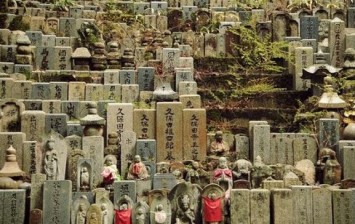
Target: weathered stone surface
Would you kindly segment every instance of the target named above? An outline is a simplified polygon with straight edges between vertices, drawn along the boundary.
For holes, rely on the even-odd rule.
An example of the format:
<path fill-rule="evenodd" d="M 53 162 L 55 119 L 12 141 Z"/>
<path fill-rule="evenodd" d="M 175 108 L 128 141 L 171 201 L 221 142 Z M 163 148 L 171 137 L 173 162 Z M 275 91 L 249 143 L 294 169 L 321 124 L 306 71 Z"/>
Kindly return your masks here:
<path fill-rule="evenodd" d="M 332 211 L 332 192 L 328 189 L 324 187 L 320 188 L 314 188 L 312 191 L 313 214 L 313 223 L 316 224 L 331 224 L 333 220 Z"/>
<path fill-rule="evenodd" d="M 115 203 L 121 198 L 125 195 L 129 196 L 133 201 L 136 201 L 136 181 L 132 180 L 122 180 L 124 181 L 114 182 L 114 201 Z"/>
<path fill-rule="evenodd" d="M 355 146 L 344 146 L 342 150 L 343 156 L 343 166 L 342 164 L 343 171 L 343 175 L 344 179 L 355 179 L 355 162 L 354 164 L 355 158 Z"/>
<path fill-rule="evenodd" d="M 293 212 L 292 191 L 289 189 L 274 189 L 270 192 L 272 192 L 272 209 L 271 211 L 272 223 L 277 224 L 293 223 L 294 216 Z"/>
<path fill-rule="evenodd" d="M 25 111 L 22 113 L 21 120 L 21 131 L 26 134 L 26 140 L 31 141 L 41 141 L 43 136 L 45 132 L 45 112 L 41 111 Z"/>
<path fill-rule="evenodd" d="M 250 199 L 249 194 L 250 196 L 250 190 L 246 189 L 232 189 L 231 194 L 231 223 L 235 223 L 248 224 L 250 223 L 250 211 L 251 209 L 249 205 L 250 205 Z"/>
<path fill-rule="evenodd" d="M 342 67 L 344 62 L 345 40 L 345 22 L 338 18 L 334 18 L 330 23 L 329 30 L 329 49 L 331 57 L 331 65 L 338 68 Z"/>
<path fill-rule="evenodd" d="M 355 193 L 354 189 L 333 189 L 332 192 L 333 215 L 333 223 L 343 224 L 354 223 L 355 221 L 355 212 L 354 214 L 355 206 Z"/>
<path fill-rule="evenodd" d="M 69 82 L 68 91 L 68 100 L 77 100 L 81 101 L 85 100 L 85 93 L 86 83 L 84 82 Z"/>
<path fill-rule="evenodd" d="M 293 201 L 294 223 L 311 223 L 313 222 L 312 201 L 312 186 L 291 186 L 293 196 L 292 197 Z"/>
<path fill-rule="evenodd" d="M 206 140 L 207 135 L 206 130 L 206 109 L 184 109 L 183 112 L 183 156 L 184 160 L 189 160 L 202 161 L 206 158 L 207 138 Z"/>
<path fill-rule="evenodd" d="M 155 129 L 156 127 L 156 110 L 154 109 L 134 109 L 133 114 L 133 123 L 134 121 L 133 128 L 134 132 L 137 134 L 137 138 L 142 139 L 155 139 L 156 137 Z"/>
<path fill-rule="evenodd" d="M 128 170 L 129 163 L 132 162 L 133 162 L 135 152 L 136 144 L 136 133 L 132 131 L 123 131 L 121 134 L 121 159 L 121 168 L 120 166 L 121 175 L 125 177 Z"/>
<path fill-rule="evenodd" d="M 42 111 L 49 114 L 57 114 L 61 113 L 61 101 L 59 100 L 43 100 L 42 103 Z"/>
<path fill-rule="evenodd" d="M 318 122 L 318 135 L 319 147 L 320 149 L 325 148 L 325 147 L 330 148 L 337 152 L 338 152 L 338 142 L 340 137 L 339 134 L 339 121 L 338 119 L 328 118 L 320 118 Z"/>
<path fill-rule="evenodd" d="M 43 223 L 64 224 L 70 224 L 70 215 L 72 195 L 71 181 L 65 180 L 59 181 L 45 181 L 44 183 L 43 198 L 44 202 L 43 207 Z"/>
<path fill-rule="evenodd" d="M 137 139 L 135 153 L 135 155 L 140 155 L 143 162 L 148 161 L 156 162 L 156 140 L 154 139 Z"/>
<path fill-rule="evenodd" d="M 84 153 L 86 153 L 87 158 L 93 160 L 93 183 L 94 187 L 95 187 L 101 183 L 102 179 L 101 173 L 103 168 L 104 162 L 104 141 L 103 137 L 99 136 L 84 136 L 83 138 L 82 145 Z"/>
<path fill-rule="evenodd" d="M 254 125 L 253 128 L 252 155 L 252 161 L 256 162 L 255 161 L 257 156 L 260 156 L 265 164 L 270 164 L 270 125 Z"/>
<path fill-rule="evenodd" d="M 19 132 L 0 132 L 0 143 L 1 141 L 0 150 L 0 167 L 4 167 L 3 166 L 5 162 L 6 154 L 6 150 L 11 146 L 13 146 L 16 150 L 16 157 L 18 164 L 21 169 L 23 168 L 23 154 L 24 156 L 23 149 L 23 144 L 26 138 L 26 134 Z"/>
<path fill-rule="evenodd" d="M 68 116 L 65 114 L 46 114 L 45 117 L 45 133 L 50 133 L 52 130 L 62 135 L 62 136 L 66 136 L 67 134 L 67 126 Z"/>
<path fill-rule="evenodd" d="M 157 136 L 157 162 L 166 161 L 182 160 L 183 156 L 182 149 L 182 132 L 183 126 L 181 122 L 182 120 L 182 104 L 179 102 L 157 102 L 157 117 L 165 117 L 157 120 L 156 133 L 160 133 L 162 134 Z"/>
<path fill-rule="evenodd" d="M 41 144 L 37 144 L 37 142 L 35 141 L 24 141 L 23 144 L 23 168 L 22 166 L 23 171 L 27 173 L 28 174 L 34 174 L 39 173 L 42 171 L 42 167 L 43 155 L 41 148 Z"/>
<path fill-rule="evenodd" d="M 46 176 L 47 175 L 38 173 L 36 174 L 32 174 L 31 177 L 31 190 L 30 199 L 31 197 L 30 204 L 30 210 L 37 209 L 43 209 L 43 185 L 46 180 Z"/>
<path fill-rule="evenodd" d="M 269 224 L 270 222 L 270 191 L 265 189 L 252 189 L 249 194 L 250 194 L 250 223 L 255 224 Z"/>
<path fill-rule="evenodd" d="M 25 190 L 20 189 L 22 190 L 0 190 L 0 199 L 2 203 L 0 203 L 1 212 L 0 213 L 0 221 L 5 224 L 6 223 L 13 223 L 24 224 L 25 218 L 25 205 L 26 201 L 25 200 L 26 194 Z"/>
<path fill-rule="evenodd" d="M 307 137 L 296 138 L 293 140 L 294 156 L 294 163 L 304 159 L 308 159 L 312 161 L 314 163 L 316 163 L 317 159 L 317 143 L 315 137 L 311 136 Z"/>

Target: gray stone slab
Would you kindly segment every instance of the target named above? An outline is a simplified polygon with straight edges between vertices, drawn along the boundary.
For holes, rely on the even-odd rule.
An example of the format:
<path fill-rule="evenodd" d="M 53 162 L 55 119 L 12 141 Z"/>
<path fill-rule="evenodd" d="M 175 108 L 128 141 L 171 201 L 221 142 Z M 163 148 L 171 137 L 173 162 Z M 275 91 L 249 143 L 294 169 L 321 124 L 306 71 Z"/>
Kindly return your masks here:
<path fill-rule="evenodd" d="M 183 142 L 183 160 L 189 160 L 202 161 L 206 158 L 207 152 L 206 153 L 207 145 L 206 114 L 206 109 L 183 109 L 183 136 L 182 140 Z"/>
<path fill-rule="evenodd" d="M 31 42 L 31 45 L 36 46 L 42 46 L 43 44 L 42 39 L 43 33 L 40 31 L 26 31 L 26 35 L 27 35 Z"/>
<path fill-rule="evenodd" d="M 240 134 L 236 134 L 238 135 L 235 135 L 235 150 L 237 153 L 237 159 L 244 159 L 249 160 L 250 154 L 250 149 L 249 140 L 248 136 Z"/>
<path fill-rule="evenodd" d="M 318 44 L 317 39 L 302 39 L 301 42 L 303 47 L 311 47 L 313 48 L 313 52 L 318 52 Z"/>
<path fill-rule="evenodd" d="M 332 224 L 333 219 L 332 212 L 332 193 L 329 189 L 325 188 L 314 188 L 312 191 L 313 214 L 313 223 L 316 224 Z"/>
<path fill-rule="evenodd" d="M 343 178 L 346 179 L 355 179 L 355 162 L 354 164 L 355 158 L 355 146 L 345 146 L 342 148 L 343 158 L 343 162 L 342 166 L 343 170 Z"/>
<path fill-rule="evenodd" d="M 338 119 L 326 118 L 322 118 L 318 120 L 318 134 L 319 148 L 321 149 L 325 147 L 327 147 L 332 149 L 338 152 L 338 142 L 340 138 L 339 135 L 339 121 Z"/>
<path fill-rule="evenodd" d="M 68 47 L 71 46 L 71 41 L 70 37 L 56 37 L 55 43 L 55 47 L 56 46 Z"/>
<path fill-rule="evenodd" d="M 31 141 L 41 141 L 45 131 L 45 113 L 42 111 L 25 111 L 22 113 L 21 120 L 21 132 L 25 133 L 26 135 L 26 140 Z"/>
<path fill-rule="evenodd" d="M 11 190 L 0 190 L 0 200 L 1 200 L 3 205 L 0 205 L 1 210 L 0 215 L 0 221 L 5 224 L 6 223 L 13 223 L 24 224 L 25 222 L 25 202 L 26 194 L 25 190 L 21 189 L 16 189 Z M 6 202 L 8 206 L 7 205 L 6 207 L 4 202 Z"/>
<path fill-rule="evenodd" d="M 49 64 L 49 68 L 55 70 L 71 70 L 71 64 L 72 48 L 70 47 L 58 46 L 54 48 L 54 50 L 55 60 L 51 61 L 53 62 Z"/>
<path fill-rule="evenodd" d="M 317 143 L 315 137 L 310 136 L 308 137 L 295 138 L 293 141 L 294 155 L 294 163 L 304 159 L 308 159 L 312 161 L 314 163 L 316 163 L 318 159 L 317 150 L 318 150 Z"/>
<path fill-rule="evenodd" d="M 168 161 L 181 161 L 183 157 L 182 142 L 182 131 L 183 127 L 182 120 L 183 113 L 182 112 L 182 104 L 179 102 L 157 102 L 157 111 L 156 116 L 163 119 L 157 119 L 156 128 L 156 133 L 162 133 L 156 136 L 157 144 L 157 160 L 158 162 L 170 160 Z"/>
<path fill-rule="evenodd" d="M 354 223 L 355 221 L 355 212 L 354 214 L 355 206 L 355 193 L 354 189 L 333 189 L 332 192 L 333 215 L 333 223 L 342 224 L 347 224 Z"/>
<path fill-rule="evenodd" d="M 28 174 L 36 174 L 42 172 L 42 168 L 43 154 L 40 145 L 35 141 L 24 141 L 23 144 L 23 165 L 22 170 Z"/>
<path fill-rule="evenodd" d="M 119 83 L 122 84 L 136 84 L 136 70 L 119 70 Z"/>
<path fill-rule="evenodd" d="M 75 135 L 82 136 L 83 134 L 83 126 L 79 125 L 81 124 L 77 122 L 70 122 L 70 120 L 67 124 L 67 136 Z"/>
<path fill-rule="evenodd" d="M 155 139 L 155 134 L 156 114 L 156 110 L 154 109 L 134 109 L 133 116 L 134 114 L 133 123 L 133 129 L 137 135 L 138 138 L 147 139 Z"/>
<path fill-rule="evenodd" d="M 43 209 L 43 185 L 46 180 L 46 175 L 44 174 L 39 173 L 35 174 L 32 174 L 31 177 L 31 184 L 30 203 L 30 210 L 37 209 Z"/>
<path fill-rule="evenodd" d="M 301 39 L 314 39 L 318 40 L 318 17 L 314 16 L 302 16 L 300 19 L 300 33 Z"/>
<path fill-rule="evenodd" d="M 42 110 L 42 101 L 40 100 L 24 100 L 23 102 L 25 106 L 25 110 Z"/>
<path fill-rule="evenodd" d="M 230 210 L 231 216 L 231 223 L 249 224 L 250 222 L 250 213 L 251 209 L 249 205 L 250 203 L 250 190 L 246 189 L 232 189 L 231 192 L 231 212 Z"/>
<path fill-rule="evenodd" d="M 72 195 L 72 186 L 71 181 L 67 180 L 63 180 L 59 181 L 44 181 L 43 200 L 44 200 L 43 207 L 43 223 L 64 224 L 70 224 L 70 219 Z"/>
<path fill-rule="evenodd" d="M 154 86 L 155 68 L 153 67 L 138 67 L 137 74 L 137 82 L 139 86 L 139 90 L 142 91 L 152 91 L 154 90 Z"/>
<path fill-rule="evenodd" d="M 56 52 L 54 52 L 54 47 L 50 47 L 38 46 L 35 50 L 36 54 L 35 61 L 35 68 L 39 70 L 46 70 L 53 69 L 53 68 L 49 66 L 53 65 L 55 58 L 50 56 L 52 55 Z"/>
<path fill-rule="evenodd" d="M 294 216 L 293 213 L 292 191 L 289 189 L 273 189 L 272 191 L 271 198 L 273 204 L 271 212 L 271 218 L 272 216 L 271 222 L 275 224 L 278 224 L 293 223 Z"/>
<path fill-rule="evenodd" d="M 0 81 L 0 97 L 1 99 L 12 98 L 12 89 L 14 84 L 14 80 L 10 78 L 1 78 Z"/>
<path fill-rule="evenodd" d="M 122 92 L 122 88 L 121 84 L 104 84 L 103 87 L 103 100 L 110 100 L 116 102 L 121 102 L 122 95 L 121 90 Z"/>
<path fill-rule="evenodd" d="M 68 83 L 66 82 L 50 82 L 50 99 L 63 100 L 61 101 L 68 100 Z"/>
<path fill-rule="evenodd" d="M 132 180 L 121 180 L 123 181 L 114 182 L 114 201 L 115 203 L 125 195 L 129 196 L 133 201 L 136 201 L 136 181 Z"/>
<path fill-rule="evenodd" d="M 197 94 L 195 95 L 181 95 L 179 96 L 179 100 L 182 104 L 183 105 L 183 109 L 192 108 L 201 108 L 201 96 Z"/>
<path fill-rule="evenodd" d="M 54 35 L 43 35 L 42 38 L 42 46 L 47 47 L 53 47 L 55 46 L 56 36 Z"/>
<path fill-rule="evenodd" d="M 59 100 L 43 100 L 42 103 L 42 109 L 45 113 L 52 114 L 56 114 L 61 113 L 61 101 Z"/>
<path fill-rule="evenodd" d="M 148 161 L 156 162 L 156 140 L 154 139 L 137 139 L 136 143 L 135 154 L 136 155 L 140 155 L 141 158 L 143 162 Z"/>
<path fill-rule="evenodd" d="M 167 75 L 169 74 L 173 74 L 175 67 L 177 67 L 179 64 L 180 50 L 175 48 L 163 48 L 163 61 L 162 59 L 163 65 L 163 73 Z"/>
<path fill-rule="evenodd" d="M 184 82 L 179 82 L 179 92 L 178 90 L 179 95 L 193 95 L 197 94 L 197 83 L 194 81 L 182 81 Z"/>
<path fill-rule="evenodd" d="M 338 18 L 334 18 L 336 19 L 331 20 L 329 28 L 329 48 L 331 59 L 331 65 L 338 68 L 342 67 L 344 62 L 345 40 L 345 22 Z"/>
<path fill-rule="evenodd" d="M 337 157 L 339 162 L 342 168 L 343 166 L 344 168 L 343 160 L 344 162 L 343 151 L 345 146 L 352 147 L 350 146 L 355 146 L 355 140 L 341 140 L 337 143 L 339 143 L 339 151 L 336 151 Z"/>
<path fill-rule="evenodd" d="M 257 156 L 260 156 L 265 164 L 270 164 L 270 125 L 254 125 L 253 130 L 252 159 L 253 162 L 255 162 Z"/>
<path fill-rule="evenodd" d="M 1 72 L 5 73 L 10 74 L 14 73 L 14 63 L 12 62 L 0 62 L 0 72 Z"/>
<path fill-rule="evenodd" d="M 104 84 L 118 84 L 120 83 L 119 70 L 113 69 L 108 69 L 104 71 Z"/>
<path fill-rule="evenodd" d="M 15 64 L 14 69 L 14 73 L 20 73 L 28 76 L 32 76 L 31 75 L 33 71 L 34 70 L 32 65 L 24 64 Z"/>
<path fill-rule="evenodd" d="M 94 188 L 98 186 L 102 181 L 102 177 L 101 174 L 104 164 L 104 141 L 103 137 L 99 136 L 84 136 L 82 140 L 82 148 L 84 152 L 88 157 L 88 159 L 92 159 L 93 161 L 93 182 Z"/>
<path fill-rule="evenodd" d="M 252 189 L 249 194 L 250 194 L 250 223 L 255 224 L 269 224 L 270 222 L 270 191 L 265 189 Z"/>
<path fill-rule="evenodd" d="M 137 84 L 123 84 L 121 85 L 122 91 L 122 103 L 131 103 L 138 102 L 139 100 L 139 85 Z"/>
<path fill-rule="evenodd" d="M 291 186 L 293 197 L 292 195 L 293 201 L 293 205 L 294 223 L 312 223 L 313 221 L 312 203 L 312 186 Z"/>
<path fill-rule="evenodd" d="M 86 83 L 84 82 L 69 82 L 68 91 L 68 100 L 76 100 L 81 101 L 85 100 L 85 95 Z"/>
<path fill-rule="evenodd" d="M 121 134 L 120 144 L 121 146 L 121 152 L 120 156 L 121 161 L 120 166 L 121 164 L 120 170 L 121 175 L 125 177 L 128 171 L 129 165 L 129 163 L 133 161 L 134 159 L 136 148 L 136 142 L 137 140 L 136 133 L 132 131 L 123 131 Z"/>
<path fill-rule="evenodd" d="M 92 101 L 96 101 L 103 100 L 103 93 L 104 95 L 103 85 L 101 84 L 86 84 L 85 99 L 85 100 Z"/>
<path fill-rule="evenodd" d="M 42 100 L 49 99 L 50 93 L 49 83 L 43 83 L 45 82 L 35 83 L 37 82 L 33 83 L 32 84 L 31 99 L 38 99 Z"/>
<path fill-rule="evenodd" d="M 69 18 L 61 17 L 59 20 L 59 32 L 63 34 L 66 37 L 77 36 L 76 27 L 76 19 L 74 18 Z"/>
<path fill-rule="evenodd" d="M 67 134 L 67 129 L 68 115 L 66 114 L 46 114 L 45 117 L 45 132 L 48 133 L 52 130 L 62 135 L 62 136 L 66 136 Z"/>
<path fill-rule="evenodd" d="M 24 81 L 20 80 L 22 81 L 15 81 L 12 90 L 12 97 L 16 99 L 28 99 L 31 97 L 32 93 L 32 81 Z"/>
<path fill-rule="evenodd" d="M 17 45 L 1 45 L 0 48 L 1 57 L 0 58 L 2 62 L 15 62 L 16 51 Z"/>
<path fill-rule="evenodd" d="M 294 90 L 307 90 L 310 86 L 310 81 L 306 79 L 302 79 L 301 77 L 302 73 L 302 69 L 310 66 L 313 65 L 313 48 L 311 47 L 296 47 L 295 50 L 295 65 L 294 84 L 293 83 Z"/>
<path fill-rule="evenodd" d="M 124 131 L 133 131 L 133 104 L 127 103 L 109 103 L 107 107 L 107 118 L 108 116 L 107 123 L 107 136 L 106 136 L 108 139 L 108 133 L 117 132 L 119 137 L 119 144 L 121 143 L 120 138 L 121 140 L 121 133 Z"/>

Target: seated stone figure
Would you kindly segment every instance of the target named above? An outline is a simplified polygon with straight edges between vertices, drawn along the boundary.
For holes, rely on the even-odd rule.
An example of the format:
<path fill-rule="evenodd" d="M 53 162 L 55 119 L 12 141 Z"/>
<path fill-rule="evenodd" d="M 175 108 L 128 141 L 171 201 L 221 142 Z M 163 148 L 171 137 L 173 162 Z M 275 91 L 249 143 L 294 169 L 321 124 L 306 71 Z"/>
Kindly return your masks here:
<path fill-rule="evenodd" d="M 318 161 L 317 160 L 316 169 L 317 181 L 321 184 L 333 184 L 340 183 L 341 179 L 341 166 L 337 160 L 335 151 L 329 148 L 324 148 L 319 152 L 320 157 Z"/>
<path fill-rule="evenodd" d="M 233 177 L 232 170 L 228 168 L 228 161 L 226 157 L 220 157 L 219 160 L 219 164 L 217 168 L 217 169 L 214 170 L 213 175 L 213 182 L 214 182 L 221 186 L 225 191 L 225 195 L 226 199 L 229 199 L 230 197 L 230 192 L 232 188 L 233 184 Z"/>
<path fill-rule="evenodd" d="M 129 180 L 143 180 L 148 178 L 149 176 L 147 169 L 145 165 L 141 160 L 141 157 L 138 155 L 137 154 L 134 158 L 134 162 L 130 165 L 127 176 L 128 181 Z"/>
<path fill-rule="evenodd" d="M 211 156 L 225 156 L 227 155 L 229 151 L 229 147 L 228 143 L 223 140 L 223 132 L 221 131 L 217 131 L 215 134 L 215 140 L 212 142 L 211 143 L 209 149 L 209 153 L 207 153 Z"/>
<path fill-rule="evenodd" d="M 117 160 L 115 156 L 111 155 L 107 155 L 105 158 L 105 162 L 104 163 L 105 165 L 103 170 L 101 174 L 103 177 L 103 182 L 105 186 L 110 185 L 115 181 L 119 181 L 120 180 L 120 176 L 117 167 Z"/>

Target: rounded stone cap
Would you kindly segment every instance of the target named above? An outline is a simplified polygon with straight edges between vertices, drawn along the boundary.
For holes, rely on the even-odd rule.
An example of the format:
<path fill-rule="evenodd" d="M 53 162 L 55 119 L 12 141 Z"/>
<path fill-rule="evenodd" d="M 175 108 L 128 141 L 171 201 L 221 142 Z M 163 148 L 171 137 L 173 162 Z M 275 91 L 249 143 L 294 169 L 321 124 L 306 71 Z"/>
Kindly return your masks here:
<path fill-rule="evenodd" d="M 94 47 L 97 48 L 105 48 L 105 43 L 103 42 L 96 42 L 95 44 L 94 42 Z"/>
<path fill-rule="evenodd" d="M 21 35 L 17 38 L 16 43 L 19 45 L 31 45 L 31 42 L 28 36 L 26 35 Z"/>
<path fill-rule="evenodd" d="M 114 48 L 118 48 L 119 47 L 117 42 L 115 40 L 114 42 L 110 42 L 109 45 L 109 47 Z"/>
<path fill-rule="evenodd" d="M 108 137 L 111 138 L 118 138 L 118 133 L 116 132 L 112 132 L 108 134 Z"/>

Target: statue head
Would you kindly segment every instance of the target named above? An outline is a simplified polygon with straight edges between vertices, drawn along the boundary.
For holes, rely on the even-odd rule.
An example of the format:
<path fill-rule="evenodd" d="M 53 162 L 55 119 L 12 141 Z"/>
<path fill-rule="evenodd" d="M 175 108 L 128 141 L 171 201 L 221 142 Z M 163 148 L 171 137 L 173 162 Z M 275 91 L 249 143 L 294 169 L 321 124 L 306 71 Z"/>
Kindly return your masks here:
<path fill-rule="evenodd" d="M 226 157 L 220 157 L 219 159 L 219 163 L 218 167 L 221 168 L 228 168 L 227 162 L 228 164 L 228 162 Z"/>
<path fill-rule="evenodd" d="M 103 211 L 107 210 L 107 206 L 106 203 L 103 203 L 101 206 L 101 210 Z"/>
<path fill-rule="evenodd" d="M 135 163 L 137 163 L 141 162 L 141 158 L 140 155 L 135 155 L 134 160 Z"/>
<path fill-rule="evenodd" d="M 217 131 L 215 134 L 215 140 L 218 142 L 222 142 L 223 138 L 223 132 L 221 131 Z"/>
<path fill-rule="evenodd" d="M 52 150 L 53 148 L 54 150 L 55 140 L 51 135 L 50 137 L 47 141 L 47 145 L 48 149 Z"/>
<path fill-rule="evenodd" d="M 117 164 L 117 160 L 115 156 L 111 155 L 107 155 L 105 159 L 105 163 L 103 163 L 107 166 L 115 165 Z"/>
<path fill-rule="evenodd" d="M 162 211 L 163 209 L 163 205 L 162 204 L 158 204 L 156 207 L 156 211 Z"/>
<path fill-rule="evenodd" d="M 189 208 L 190 200 L 189 196 L 186 194 L 184 194 L 181 199 L 182 207 L 182 208 L 187 209 Z"/>

